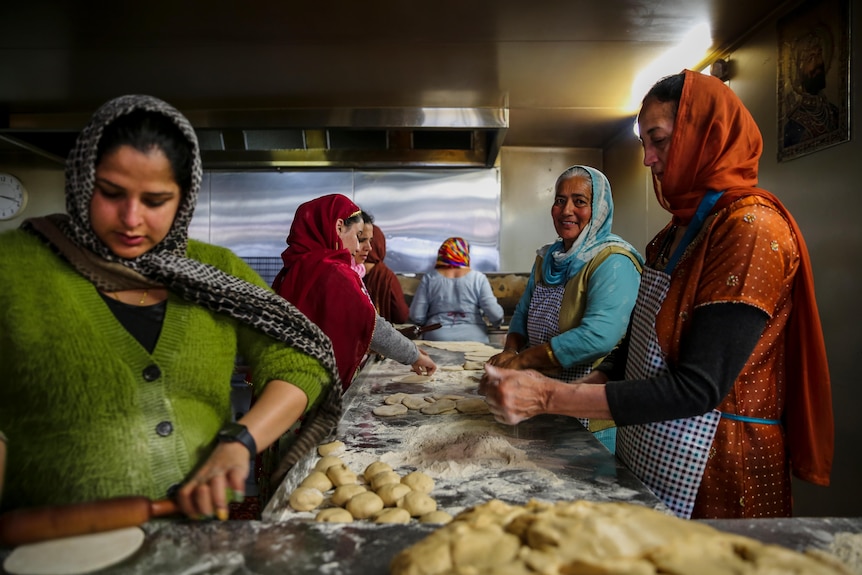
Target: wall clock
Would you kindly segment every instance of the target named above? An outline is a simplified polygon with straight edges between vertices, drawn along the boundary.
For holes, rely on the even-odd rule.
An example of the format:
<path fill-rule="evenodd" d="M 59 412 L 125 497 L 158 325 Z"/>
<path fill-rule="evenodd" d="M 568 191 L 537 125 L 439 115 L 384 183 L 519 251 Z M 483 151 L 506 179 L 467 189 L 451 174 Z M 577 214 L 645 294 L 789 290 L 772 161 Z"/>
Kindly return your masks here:
<path fill-rule="evenodd" d="M 0 220 L 8 220 L 17 216 L 23 211 L 26 206 L 28 197 L 27 190 L 18 178 L 13 175 L 8 173 L 0 172 Z"/>

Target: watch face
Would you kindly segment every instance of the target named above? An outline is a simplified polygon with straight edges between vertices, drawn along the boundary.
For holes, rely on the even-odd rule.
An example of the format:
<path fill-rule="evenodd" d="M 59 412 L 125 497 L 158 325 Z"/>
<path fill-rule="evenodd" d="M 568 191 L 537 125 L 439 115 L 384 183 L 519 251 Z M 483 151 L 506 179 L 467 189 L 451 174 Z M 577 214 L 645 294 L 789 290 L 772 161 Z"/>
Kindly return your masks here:
<path fill-rule="evenodd" d="M 8 173 L 0 173 L 0 220 L 7 220 L 17 216 L 21 213 L 26 205 L 27 199 L 27 195 L 26 190 L 18 178 Z"/>

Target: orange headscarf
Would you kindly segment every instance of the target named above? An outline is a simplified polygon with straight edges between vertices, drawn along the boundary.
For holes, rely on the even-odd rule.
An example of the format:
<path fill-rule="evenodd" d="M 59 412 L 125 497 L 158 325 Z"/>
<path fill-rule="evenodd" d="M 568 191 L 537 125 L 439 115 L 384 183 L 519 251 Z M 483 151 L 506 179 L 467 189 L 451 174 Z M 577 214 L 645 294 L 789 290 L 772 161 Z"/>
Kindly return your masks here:
<path fill-rule="evenodd" d="M 816 303 L 810 258 L 801 231 L 793 217 L 774 195 L 757 187 L 758 166 L 762 150 L 762 136 L 753 118 L 733 91 L 716 78 L 687 70 L 662 182 L 654 181 L 657 199 L 672 213 L 675 224 L 688 225 L 702 197 L 708 190 L 725 190 L 712 212 L 717 212 L 735 200 L 748 195 L 761 196 L 771 201 L 789 223 L 799 245 L 800 263 L 794 280 L 792 312 L 787 327 L 787 347 L 785 351 L 787 392 L 784 420 L 794 474 L 801 479 L 820 485 L 828 485 L 834 450 L 834 426 L 829 372 L 822 330 Z"/>

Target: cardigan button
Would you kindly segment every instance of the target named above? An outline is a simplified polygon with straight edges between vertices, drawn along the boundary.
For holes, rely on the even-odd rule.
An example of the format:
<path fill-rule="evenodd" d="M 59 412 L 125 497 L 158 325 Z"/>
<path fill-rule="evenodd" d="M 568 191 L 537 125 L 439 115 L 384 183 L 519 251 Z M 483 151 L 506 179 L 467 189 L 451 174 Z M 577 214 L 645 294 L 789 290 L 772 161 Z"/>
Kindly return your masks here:
<path fill-rule="evenodd" d="M 156 425 L 156 431 L 157 434 L 163 437 L 169 436 L 173 431 L 173 427 L 171 422 L 167 421 L 163 421 Z"/>
<path fill-rule="evenodd" d="M 175 497 L 181 486 L 181 483 L 175 483 L 168 487 L 166 494 L 166 498 L 171 499 Z"/>
<path fill-rule="evenodd" d="M 151 382 L 157 380 L 161 376 L 161 372 L 159 367 L 155 364 L 151 364 L 144 369 L 142 373 L 143 377 L 147 382 Z"/>

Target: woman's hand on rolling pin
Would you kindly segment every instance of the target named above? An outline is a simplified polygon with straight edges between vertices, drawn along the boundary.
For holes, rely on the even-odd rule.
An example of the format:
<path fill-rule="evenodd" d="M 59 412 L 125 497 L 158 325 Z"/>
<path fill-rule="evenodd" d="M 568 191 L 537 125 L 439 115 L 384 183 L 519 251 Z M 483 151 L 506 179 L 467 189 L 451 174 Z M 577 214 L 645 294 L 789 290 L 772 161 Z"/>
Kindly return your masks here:
<path fill-rule="evenodd" d="M 498 422 L 510 425 L 514 425 L 537 415 L 548 412 L 548 404 L 551 387 L 547 378 L 534 370 L 513 370 L 495 367 L 486 363 L 485 372 L 479 386 L 478 392 L 484 396 L 491 412 Z"/>
<path fill-rule="evenodd" d="M 203 519 L 216 517 L 221 520 L 228 519 L 228 503 L 235 500 L 241 502 L 245 488 L 245 483 L 250 471 L 249 450 L 240 442 L 218 443 L 209 457 L 200 468 L 196 470 L 191 479 L 179 489 L 176 499 L 181 511 L 191 519 Z"/>
<path fill-rule="evenodd" d="M 419 358 L 411 366 L 412 370 L 419 375 L 424 375 L 428 376 L 433 375 L 437 369 L 435 362 L 431 358 L 424 350 L 417 346 L 419 353 Z"/>

